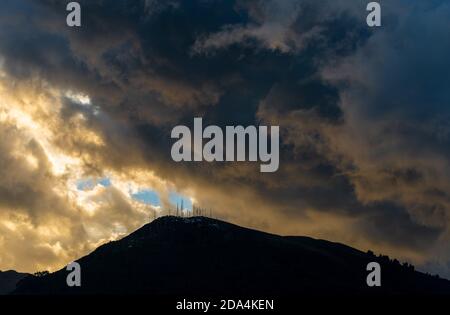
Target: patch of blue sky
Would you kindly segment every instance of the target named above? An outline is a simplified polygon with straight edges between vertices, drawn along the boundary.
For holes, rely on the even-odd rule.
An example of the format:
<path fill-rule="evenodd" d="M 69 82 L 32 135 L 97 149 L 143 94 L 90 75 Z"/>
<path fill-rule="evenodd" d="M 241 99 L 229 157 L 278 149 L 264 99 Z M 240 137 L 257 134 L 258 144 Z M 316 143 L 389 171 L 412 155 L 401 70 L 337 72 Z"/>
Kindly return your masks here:
<path fill-rule="evenodd" d="M 138 192 L 131 195 L 133 199 L 134 199 L 143 203 L 155 206 L 160 206 L 161 202 L 159 196 L 155 191 L 149 189 L 139 190 Z"/>
<path fill-rule="evenodd" d="M 88 190 L 92 190 L 95 185 L 94 186 L 94 181 L 91 179 L 82 179 L 77 181 L 77 189 L 81 191 Z"/>
<path fill-rule="evenodd" d="M 98 184 L 103 185 L 101 186 L 107 187 L 111 186 L 111 182 L 109 178 L 91 179 L 93 178 L 86 178 L 77 181 L 77 189 L 80 190 L 91 190 Z"/>
<path fill-rule="evenodd" d="M 101 178 L 102 179 L 98 180 L 98 183 L 103 186 L 106 187 L 107 187 L 111 186 L 111 182 L 109 178 Z"/>
<path fill-rule="evenodd" d="M 175 192 L 170 192 L 169 195 L 169 202 L 175 206 L 177 205 L 181 206 L 182 200 L 184 209 L 191 211 L 193 206 L 191 201 L 190 198 L 184 196 Z"/>

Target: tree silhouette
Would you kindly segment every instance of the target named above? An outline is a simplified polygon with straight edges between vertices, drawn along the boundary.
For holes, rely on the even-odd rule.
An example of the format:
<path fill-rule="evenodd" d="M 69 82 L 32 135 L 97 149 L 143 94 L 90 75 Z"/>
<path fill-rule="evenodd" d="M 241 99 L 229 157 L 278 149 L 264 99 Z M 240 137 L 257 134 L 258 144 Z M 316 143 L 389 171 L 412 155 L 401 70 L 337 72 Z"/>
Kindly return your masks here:
<path fill-rule="evenodd" d="M 50 272 L 48 271 L 38 271 L 33 274 L 36 277 L 43 277 L 50 274 Z"/>

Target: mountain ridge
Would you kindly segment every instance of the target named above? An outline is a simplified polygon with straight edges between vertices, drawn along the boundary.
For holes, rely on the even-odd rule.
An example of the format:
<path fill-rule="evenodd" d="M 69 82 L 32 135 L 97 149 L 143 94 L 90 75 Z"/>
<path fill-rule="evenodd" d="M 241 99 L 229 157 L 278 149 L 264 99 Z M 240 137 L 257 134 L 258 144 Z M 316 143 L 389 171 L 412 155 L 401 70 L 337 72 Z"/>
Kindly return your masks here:
<path fill-rule="evenodd" d="M 15 290 L 17 283 L 24 278 L 30 275 L 26 273 L 21 273 L 14 270 L 10 270 L 2 271 L 0 269 L 0 295 L 3 295 L 8 294 Z"/>
<path fill-rule="evenodd" d="M 394 294 L 427 293 L 450 294 L 450 281 L 434 277 L 415 271 L 411 265 L 402 265 L 396 260 L 363 252 L 343 244 L 301 236 L 282 236 L 259 231 L 215 219 L 200 217 L 184 218 L 168 216 L 156 219 L 119 240 L 106 243 L 77 261 L 81 265 L 82 277 L 82 287 L 67 287 L 65 278 L 69 272 L 64 269 L 43 277 L 28 277 L 20 282 L 13 294 L 69 294 L 120 293 L 186 295 L 228 295 L 241 294 L 245 295 L 264 294 L 268 295 L 341 293 L 374 294 Z M 380 262 L 382 270 L 382 287 L 369 288 L 366 283 L 366 265 L 372 261 Z"/>

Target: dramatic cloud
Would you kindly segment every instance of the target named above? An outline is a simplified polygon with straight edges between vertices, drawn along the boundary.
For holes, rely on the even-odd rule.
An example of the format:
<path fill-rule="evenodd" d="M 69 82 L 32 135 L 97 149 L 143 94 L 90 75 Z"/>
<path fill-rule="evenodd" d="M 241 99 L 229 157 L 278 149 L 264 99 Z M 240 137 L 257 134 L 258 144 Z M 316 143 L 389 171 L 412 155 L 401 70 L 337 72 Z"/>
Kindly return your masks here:
<path fill-rule="evenodd" d="M 214 209 L 214 215 L 241 224 L 283 234 L 304 234 L 346 243 L 409 260 L 428 269 L 448 276 L 450 179 L 449 156 L 450 73 L 448 32 L 450 7 L 445 1 L 399 1 L 383 4 L 383 27 L 367 28 L 365 3 L 354 1 L 148 1 L 80 1 L 83 12 L 82 28 L 65 26 L 65 1 L 4 0 L 0 5 L 0 161 L 2 168 L 0 187 L 0 267 L 29 271 L 58 267 L 87 252 L 99 244 L 129 232 L 170 208 L 170 196 L 175 190 L 204 207 Z M 170 156 L 170 131 L 177 124 L 193 124 L 193 118 L 201 116 L 208 125 L 267 124 L 280 125 L 282 146 L 279 172 L 260 174 L 258 163 L 174 163 Z M 132 196 L 146 190 L 158 193 L 161 204 L 144 203 Z"/>

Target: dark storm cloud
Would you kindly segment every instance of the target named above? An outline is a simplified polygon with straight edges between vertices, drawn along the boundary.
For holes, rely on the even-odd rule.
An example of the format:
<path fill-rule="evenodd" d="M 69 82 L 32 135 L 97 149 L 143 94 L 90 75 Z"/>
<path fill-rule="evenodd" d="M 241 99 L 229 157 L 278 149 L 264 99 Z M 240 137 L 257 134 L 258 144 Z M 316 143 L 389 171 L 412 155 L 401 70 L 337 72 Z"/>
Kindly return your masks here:
<path fill-rule="evenodd" d="M 440 228 L 430 228 L 418 223 L 409 216 L 407 209 L 388 202 L 376 203 L 371 206 L 364 209 L 367 216 L 360 227 L 362 234 L 368 237 L 376 238 L 389 245 L 393 245 L 400 248 L 412 248 L 421 251 L 426 251 L 438 238 L 441 232 Z M 411 237 L 411 235 L 420 235 L 420 238 L 416 237 Z"/>
<path fill-rule="evenodd" d="M 356 218 L 356 223 L 338 223 L 328 236 L 364 247 L 372 247 L 395 254 L 397 247 L 424 257 L 435 248 L 445 260 L 441 243 L 448 244 L 449 168 L 448 164 L 450 99 L 448 54 L 450 50 L 448 34 L 450 7 L 445 1 L 401 1 L 383 4 L 383 28 L 369 29 L 365 23 L 365 3 L 348 1 L 110 1 L 80 1 L 83 11 L 81 28 L 68 28 L 65 24 L 65 1 L 2 1 L 0 13 L 0 57 L 4 59 L 3 68 L 12 80 L 40 79 L 61 90 L 71 90 L 87 94 L 100 113 L 66 100 L 60 114 L 64 121 L 81 112 L 87 119 L 86 124 L 106 141 L 105 146 L 98 148 L 71 138 L 71 128 L 61 133 L 58 144 L 69 153 L 87 156 L 86 169 L 100 174 L 104 165 L 118 170 L 136 166 L 153 170 L 160 176 L 174 181 L 178 187 L 194 189 L 201 204 L 215 207 L 224 218 L 282 233 L 302 232 L 291 223 L 306 220 L 298 225 L 307 232 L 307 224 L 319 226 L 327 221 L 314 220 L 311 211 L 338 221 L 342 218 Z M 254 165 L 177 164 L 170 160 L 170 129 L 177 124 L 192 124 L 193 117 L 203 116 L 207 124 L 226 125 L 267 123 L 281 126 L 281 169 L 275 174 L 260 174 Z M 360 235 L 363 241 L 353 240 Z"/>

